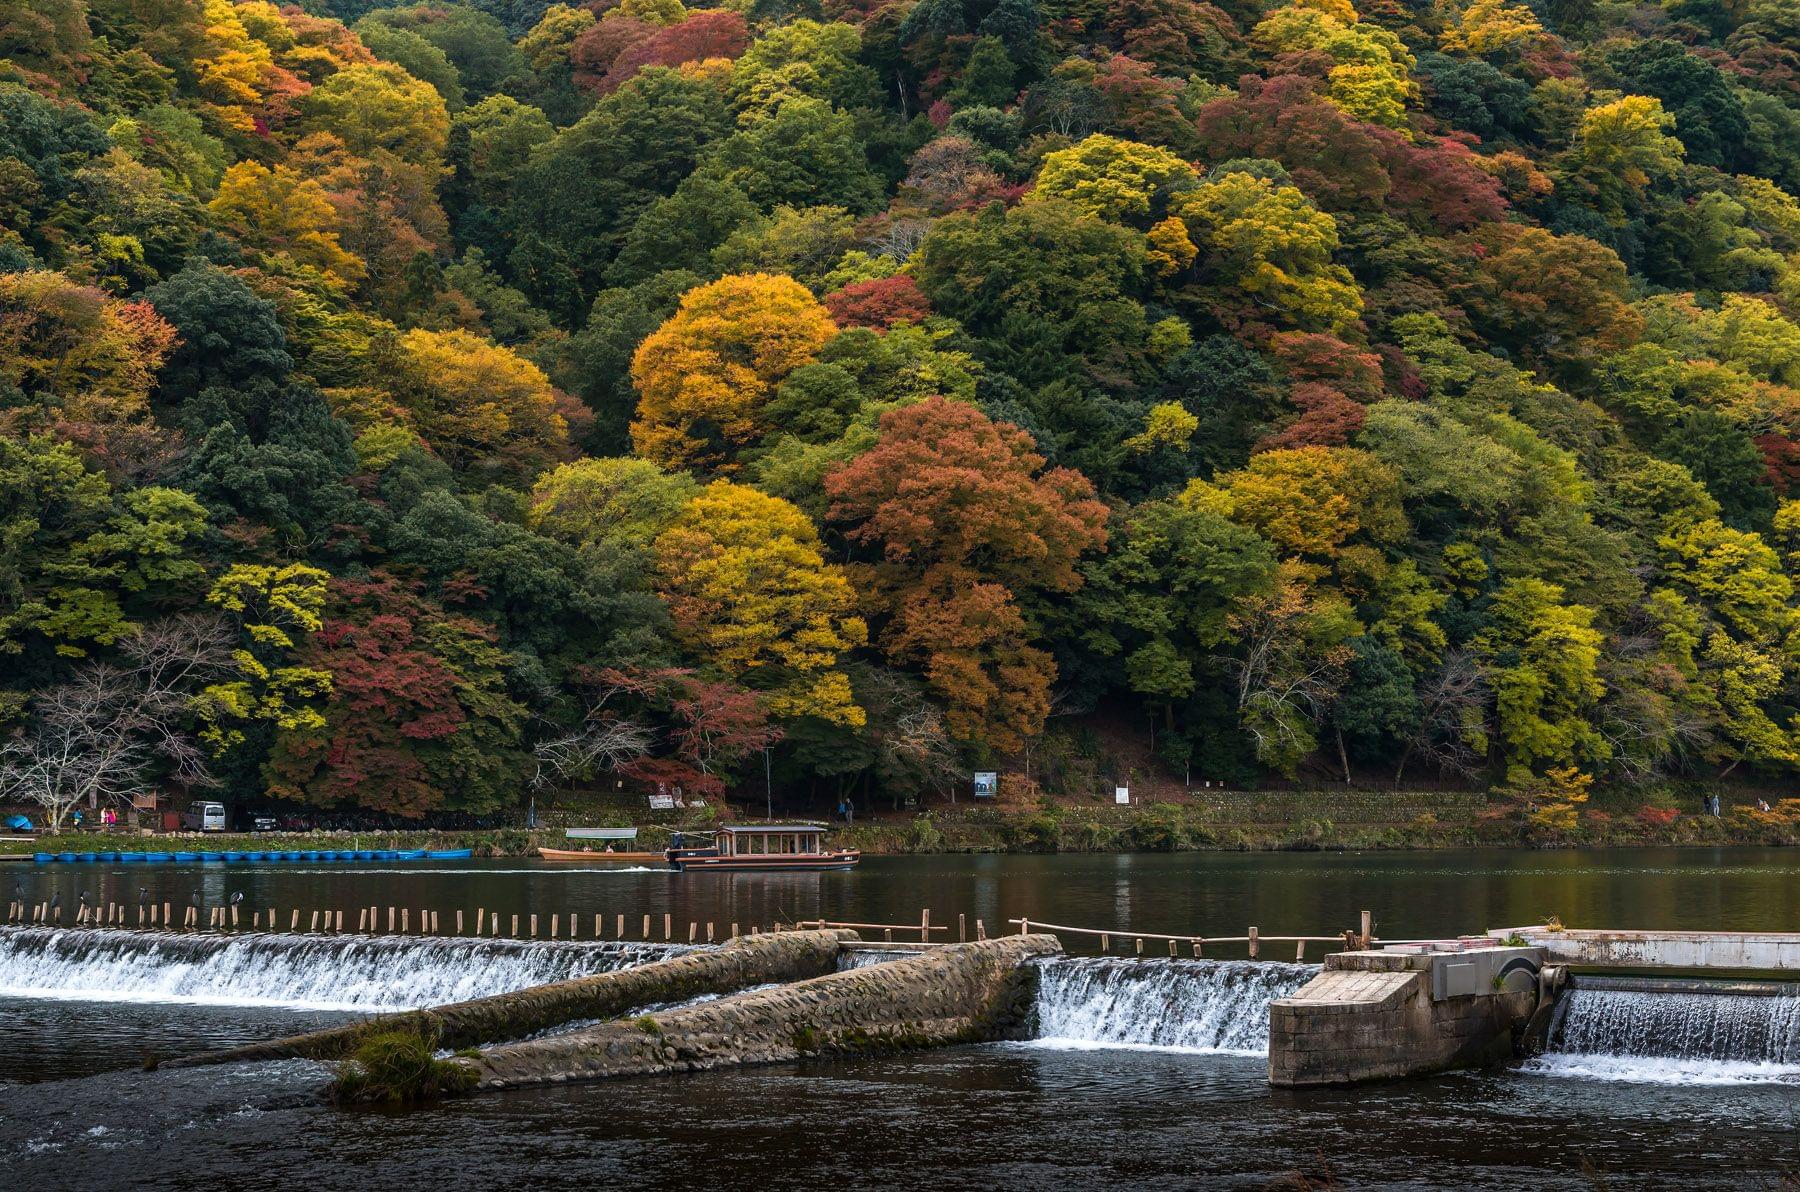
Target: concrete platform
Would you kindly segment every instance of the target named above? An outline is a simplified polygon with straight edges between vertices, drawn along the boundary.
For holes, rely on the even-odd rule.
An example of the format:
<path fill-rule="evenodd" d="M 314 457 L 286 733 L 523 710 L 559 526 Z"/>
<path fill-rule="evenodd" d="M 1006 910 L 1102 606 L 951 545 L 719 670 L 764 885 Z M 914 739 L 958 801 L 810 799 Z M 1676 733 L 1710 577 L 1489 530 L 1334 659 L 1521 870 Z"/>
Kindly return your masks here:
<path fill-rule="evenodd" d="M 1540 925 L 1488 931 L 1489 939 L 1499 941 L 1517 937 L 1542 950 L 1552 962 L 1582 967 L 1607 968 L 1800 972 L 1800 933 L 1754 933 L 1732 932 L 1570 930 Z"/>
<path fill-rule="evenodd" d="M 1290 997 L 1276 1000 L 1270 1007 L 1269 1082 L 1282 1087 L 1346 1085 L 1493 1064 L 1510 1058 L 1540 1002 L 1540 952 L 1533 948 L 1497 947 L 1458 949 L 1442 952 L 1361 951 L 1329 955 L 1320 974 Z"/>

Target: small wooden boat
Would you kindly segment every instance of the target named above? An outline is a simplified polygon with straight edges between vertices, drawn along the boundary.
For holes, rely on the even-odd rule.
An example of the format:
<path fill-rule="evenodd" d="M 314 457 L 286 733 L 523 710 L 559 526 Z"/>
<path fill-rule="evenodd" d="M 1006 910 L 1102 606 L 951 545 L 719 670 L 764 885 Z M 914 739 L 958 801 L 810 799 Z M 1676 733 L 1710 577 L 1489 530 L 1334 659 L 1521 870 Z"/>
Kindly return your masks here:
<path fill-rule="evenodd" d="M 826 849 L 821 842 L 826 828 L 818 823 L 722 826 L 713 832 L 711 844 L 691 847 L 681 835 L 667 854 L 670 865 L 678 871 L 806 872 L 848 870 L 861 861 L 858 849 Z"/>
<path fill-rule="evenodd" d="M 557 849 L 538 847 L 537 852 L 542 859 L 553 861 L 571 861 L 639 865 L 654 864 L 659 865 L 667 862 L 666 854 L 659 852 L 627 851 L 611 851 L 587 849 Z"/>
<path fill-rule="evenodd" d="M 666 853 L 644 851 L 635 847 L 639 830 L 634 827 L 575 827 L 566 829 L 565 835 L 570 842 L 582 842 L 579 848 L 558 849 L 541 847 L 536 851 L 544 859 L 554 861 L 571 861 L 642 866 L 666 864 Z"/>

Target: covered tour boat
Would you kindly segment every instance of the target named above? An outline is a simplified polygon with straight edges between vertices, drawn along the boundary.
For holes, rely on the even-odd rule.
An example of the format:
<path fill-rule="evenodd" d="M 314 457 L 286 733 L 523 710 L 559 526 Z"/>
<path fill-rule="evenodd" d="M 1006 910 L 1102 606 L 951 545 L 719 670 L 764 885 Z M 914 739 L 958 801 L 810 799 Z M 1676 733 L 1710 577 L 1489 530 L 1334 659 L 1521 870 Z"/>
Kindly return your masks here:
<path fill-rule="evenodd" d="M 698 843 L 692 834 L 679 834 L 667 854 L 668 863 L 678 871 L 818 871 L 847 870 L 859 864 L 860 852 L 854 849 L 827 849 L 823 842 L 826 826 L 813 823 L 724 825 L 712 832 L 710 842 Z"/>

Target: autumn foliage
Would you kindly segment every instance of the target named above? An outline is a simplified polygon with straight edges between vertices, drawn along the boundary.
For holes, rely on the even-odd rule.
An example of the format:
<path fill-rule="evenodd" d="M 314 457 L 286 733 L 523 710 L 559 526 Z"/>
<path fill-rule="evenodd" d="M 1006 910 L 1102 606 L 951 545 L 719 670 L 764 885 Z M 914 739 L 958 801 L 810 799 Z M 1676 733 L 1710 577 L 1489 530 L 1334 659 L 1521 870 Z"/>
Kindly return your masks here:
<path fill-rule="evenodd" d="M 1500 818 L 1556 842 L 1620 829 L 1581 803 L 1620 784 L 1749 779 L 1771 790 L 1800 767 L 1800 26 L 1782 2 L 1528 5 L 1515 0 L 1126 0 L 709 5 L 672 0 L 449 0 L 384 7 L 361 0 L 48 0 L 0 14 L 0 787 L 57 808 L 155 793 L 420 816 L 511 816 L 533 796 L 666 789 L 820 809 L 839 791 L 901 803 L 955 789 L 972 767 L 1028 775 L 1046 798 L 1087 797 L 1108 767 L 1155 766 L 1157 781 L 1423 783 L 1501 788 Z M 158 697 L 117 751 L 57 749 L 58 730 L 140 688 Z M 155 644 L 189 652 L 188 668 L 141 676 Z M 1791 841 L 1788 811 L 1730 823 Z"/>

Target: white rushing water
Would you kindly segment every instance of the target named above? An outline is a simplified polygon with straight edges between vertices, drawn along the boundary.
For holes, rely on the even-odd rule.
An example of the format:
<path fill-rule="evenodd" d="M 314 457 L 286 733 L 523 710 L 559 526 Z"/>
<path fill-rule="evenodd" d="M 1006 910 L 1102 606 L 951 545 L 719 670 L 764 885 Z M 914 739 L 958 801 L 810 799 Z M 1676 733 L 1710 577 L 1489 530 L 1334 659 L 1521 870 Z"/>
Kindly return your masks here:
<path fill-rule="evenodd" d="M 1039 962 L 1037 1046 L 1072 1048 L 1131 1047 L 1245 1054 L 1267 1054 L 1269 1002 L 1294 992 L 1319 971 L 1314 965 L 1171 959 L 1139 961 L 1098 958 L 1056 958 Z"/>
<path fill-rule="evenodd" d="M 670 944 L 568 943 L 425 937 L 310 936 L 274 934 L 231 936 L 16 928 L 0 930 L 0 997 L 263 1006 L 316 1010 L 383 1011 L 438 1005 L 631 966 L 687 950 Z"/>
<path fill-rule="evenodd" d="M 1759 996 L 1725 993 L 1672 993 L 1578 987 L 1566 993 L 1548 1051 L 1523 1065 L 1523 1070 L 1546 1075 L 1646 1083 L 1705 1084 L 1800 1082 L 1800 996 Z"/>

